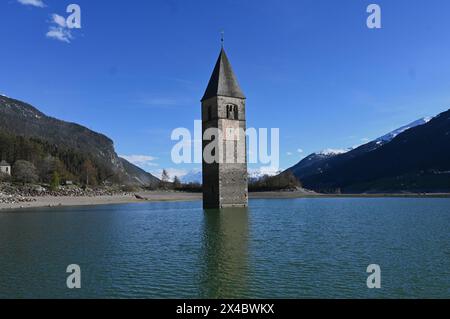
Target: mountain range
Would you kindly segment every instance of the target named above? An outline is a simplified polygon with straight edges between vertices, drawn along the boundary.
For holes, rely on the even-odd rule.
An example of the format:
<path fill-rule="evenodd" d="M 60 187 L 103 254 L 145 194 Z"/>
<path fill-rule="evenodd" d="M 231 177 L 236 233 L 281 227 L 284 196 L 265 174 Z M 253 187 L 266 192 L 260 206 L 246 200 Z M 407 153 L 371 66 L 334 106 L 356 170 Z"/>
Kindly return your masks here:
<path fill-rule="evenodd" d="M 263 168 L 255 169 L 249 169 L 248 172 L 248 177 L 250 181 L 252 180 L 256 180 L 264 176 L 274 176 L 279 174 L 281 172 L 268 168 L 267 168 L 261 167 Z M 201 170 L 191 170 L 184 175 L 180 177 L 181 182 L 186 184 L 193 183 L 197 183 L 201 184 L 202 182 L 202 174 Z"/>
<path fill-rule="evenodd" d="M 450 109 L 433 118 L 422 118 L 358 147 L 345 150 L 329 149 L 311 154 L 289 169 L 302 183 L 305 188 L 320 192 L 347 193 L 450 192 L 450 114 Z M 91 159 L 98 171 L 99 181 L 142 186 L 153 186 L 159 183 L 159 179 L 117 155 L 112 140 L 104 135 L 77 124 L 63 121 L 47 116 L 31 105 L 0 94 L 0 160 L 4 159 L 13 162 L 19 159 L 25 159 L 38 162 L 49 156 L 58 157 L 72 176 L 80 175 L 82 162 Z M 180 178 L 184 183 L 201 182 L 201 171 L 195 170 Z M 269 172 L 249 169 L 249 178 L 256 179 Z"/>
<path fill-rule="evenodd" d="M 24 102 L 0 95 L 0 133 L 13 138 L 21 137 L 35 148 L 43 149 L 44 155 L 58 154 L 61 160 L 68 162 L 63 154 L 69 154 L 72 162 L 85 157 L 91 159 L 103 173 L 105 180 L 109 179 L 124 184 L 144 186 L 156 183 L 160 180 L 136 166 L 119 157 L 115 151 L 113 141 L 105 135 L 98 133 L 80 125 L 59 120 L 46 115 L 33 106 Z M 1 156 L 11 162 L 20 159 L 18 153 L 23 153 L 19 145 L 17 150 L 5 149 L 0 144 Z M 80 165 L 73 163 L 74 168 Z M 67 167 L 70 163 L 65 163 Z"/>
<path fill-rule="evenodd" d="M 321 192 L 366 193 L 421 192 L 450 192 L 450 118 L 450 111 L 446 111 L 433 118 L 423 118 L 398 129 L 370 142 L 353 149 L 338 151 L 328 151 L 311 154 L 289 169 L 300 179 L 304 187 Z"/>

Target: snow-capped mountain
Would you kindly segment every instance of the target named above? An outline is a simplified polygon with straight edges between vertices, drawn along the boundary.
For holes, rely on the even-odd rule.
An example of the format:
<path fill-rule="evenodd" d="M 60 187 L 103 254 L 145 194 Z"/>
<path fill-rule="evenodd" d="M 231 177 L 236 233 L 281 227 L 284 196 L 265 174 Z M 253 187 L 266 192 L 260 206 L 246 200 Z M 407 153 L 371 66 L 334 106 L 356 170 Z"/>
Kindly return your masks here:
<path fill-rule="evenodd" d="M 326 149 L 315 153 L 314 153 L 315 155 L 332 156 L 333 156 L 346 153 L 352 149 Z"/>
<path fill-rule="evenodd" d="M 181 182 L 185 184 L 193 183 L 197 183 L 201 184 L 202 182 L 202 174 L 201 170 L 191 170 L 185 175 L 180 178 Z"/>
<path fill-rule="evenodd" d="M 450 143 L 450 109 L 433 118 L 423 118 L 404 126 L 366 144 L 360 146 L 348 152 L 336 155 L 331 154 L 320 157 L 316 154 L 310 155 L 314 158 L 308 162 L 306 158 L 290 169 L 301 181 L 304 187 L 320 192 L 367 193 L 445 193 L 450 191 L 449 177 L 450 167 L 450 152 L 448 147 Z"/>
<path fill-rule="evenodd" d="M 351 159 L 375 150 L 388 143 L 400 134 L 408 130 L 427 123 L 433 118 L 427 117 L 415 121 L 390 132 L 383 136 L 358 147 L 343 149 L 326 149 L 312 154 L 306 157 L 290 169 L 298 178 L 302 179 L 308 176 L 316 174 L 321 174 L 331 168 L 335 162 L 334 158 L 345 160 Z"/>
<path fill-rule="evenodd" d="M 262 168 L 253 169 L 249 169 L 248 171 L 248 175 L 249 179 L 254 179 L 252 180 L 258 179 L 264 176 L 274 176 L 280 173 L 281 173 L 281 171 L 277 169 L 269 167 L 260 167 Z M 186 184 L 193 183 L 202 183 L 202 174 L 201 170 L 196 169 L 190 171 L 186 174 L 180 177 L 181 182 Z"/>
<path fill-rule="evenodd" d="M 375 142 L 379 142 L 384 143 L 389 142 L 397 136 L 402 133 L 409 129 L 422 125 L 427 123 L 433 119 L 433 117 L 425 117 L 420 119 L 402 127 L 395 130 L 375 140 Z M 378 145 L 381 143 L 377 143 Z"/>
<path fill-rule="evenodd" d="M 255 180 L 265 176 L 275 176 L 281 173 L 281 172 L 279 169 L 270 167 L 260 167 L 262 168 L 253 169 L 249 169 L 248 172 L 248 178 L 251 180 Z"/>

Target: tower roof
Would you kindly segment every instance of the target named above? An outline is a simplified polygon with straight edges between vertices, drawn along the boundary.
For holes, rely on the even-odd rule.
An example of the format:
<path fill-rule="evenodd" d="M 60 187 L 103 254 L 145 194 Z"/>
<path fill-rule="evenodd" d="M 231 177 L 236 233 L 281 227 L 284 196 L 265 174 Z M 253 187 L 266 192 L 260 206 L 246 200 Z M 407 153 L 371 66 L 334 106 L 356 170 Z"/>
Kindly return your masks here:
<path fill-rule="evenodd" d="M 7 164 L 7 162 L 3 160 L 0 162 L 0 166 L 10 166 L 8 162 Z"/>
<path fill-rule="evenodd" d="M 240 88 L 236 77 L 224 49 L 222 48 L 218 59 L 211 77 L 205 93 L 201 101 L 214 97 L 219 96 L 233 97 L 245 99 L 245 96 Z"/>

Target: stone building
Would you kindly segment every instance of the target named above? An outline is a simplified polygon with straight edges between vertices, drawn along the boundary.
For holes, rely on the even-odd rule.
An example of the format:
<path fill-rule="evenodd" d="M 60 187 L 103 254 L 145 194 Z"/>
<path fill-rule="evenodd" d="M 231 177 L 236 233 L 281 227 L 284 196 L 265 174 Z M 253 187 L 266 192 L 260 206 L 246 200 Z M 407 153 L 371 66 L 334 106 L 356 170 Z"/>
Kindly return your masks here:
<path fill-rule="evenodd" d="M 3 160 L 3 161 L 0 162 L 0 173 L 5 173 L 3 174 L 11 175 L 11 168 L 10 164 Z"/>
<path fill-rule="evenodd" d="M 216 130 L 217 134 L 212 135 L 210 140 L 203 139 L 203 205 L 205 209 L 209 209 L 233 207 L 248 207 L 248 182 L 247 171 L 246 138 L 245 132 L 246 128 L 245 105 L 246 99 L 241 90 L 223 47 L 202 100 L 202 120 L 203 134 Z M 207 154 L 213 155 L 216 160 L 212 162 L 204 159 Z M 210 145 L 215 145 L 212 151 Z"/>

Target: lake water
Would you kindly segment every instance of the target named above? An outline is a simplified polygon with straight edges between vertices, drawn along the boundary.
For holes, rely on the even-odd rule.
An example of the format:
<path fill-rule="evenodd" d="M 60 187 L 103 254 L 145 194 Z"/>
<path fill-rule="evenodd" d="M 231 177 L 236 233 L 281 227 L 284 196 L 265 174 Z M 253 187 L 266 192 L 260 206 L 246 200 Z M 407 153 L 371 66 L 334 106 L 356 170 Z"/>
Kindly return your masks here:
<path fill-rule="evenodd" d="M 172 203 L 155 203 L 45 209 L 35 209 L 31 211 L 0 213 L 0 298 L 198 298 L 395 298 L 450 298 L 450 199 L 351 199 L 336 199 L 252 200 L 249 209 L 204 212 L 200 202 Z M 66 286 L 66 266 L 77 263 L 81 268 L 82 289 L 69 290 Z M 378 290 L 368 290 L 366 269 L 369 264 L 380 264 L 382 288 Z"/>

